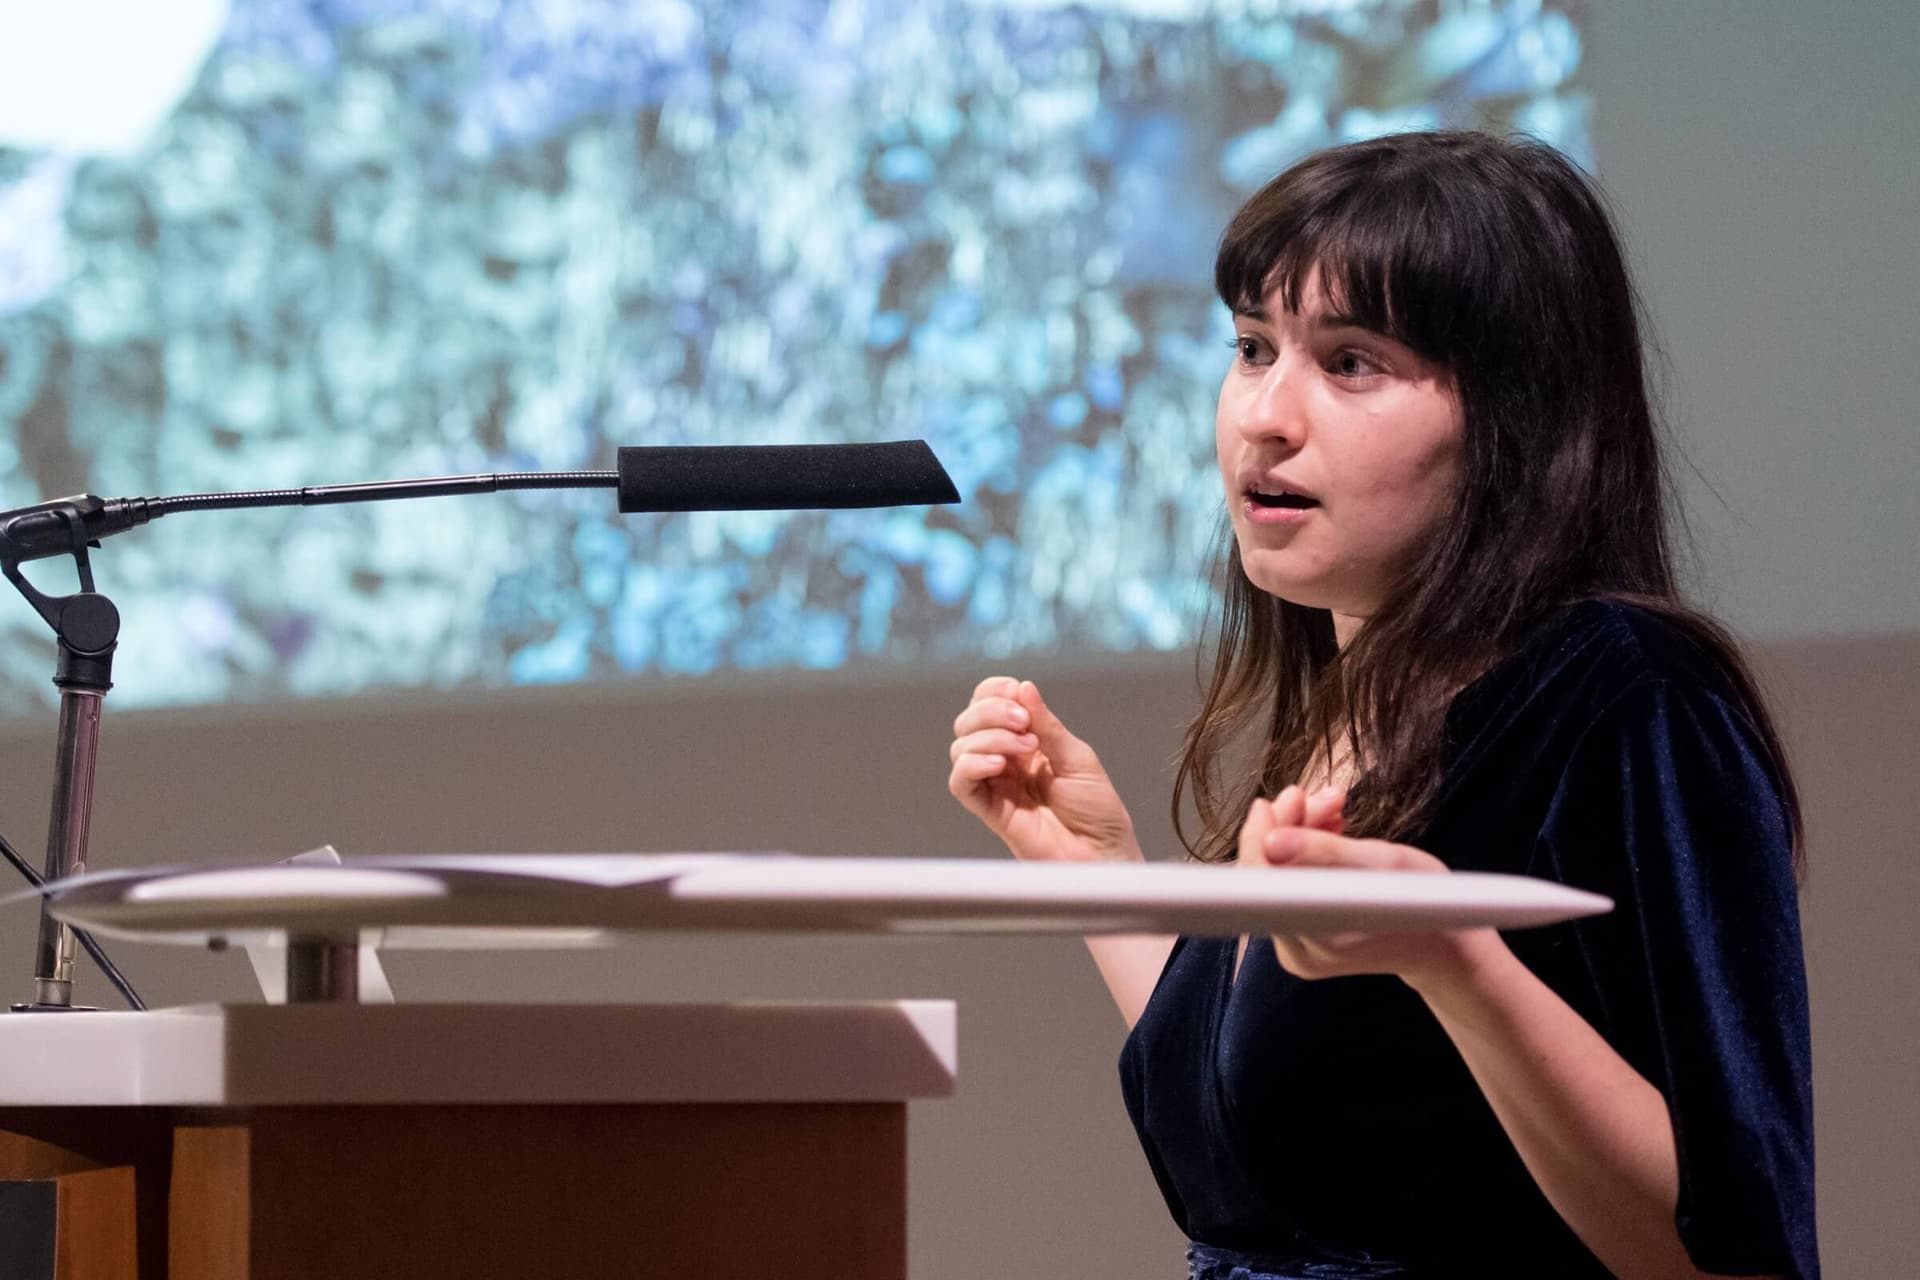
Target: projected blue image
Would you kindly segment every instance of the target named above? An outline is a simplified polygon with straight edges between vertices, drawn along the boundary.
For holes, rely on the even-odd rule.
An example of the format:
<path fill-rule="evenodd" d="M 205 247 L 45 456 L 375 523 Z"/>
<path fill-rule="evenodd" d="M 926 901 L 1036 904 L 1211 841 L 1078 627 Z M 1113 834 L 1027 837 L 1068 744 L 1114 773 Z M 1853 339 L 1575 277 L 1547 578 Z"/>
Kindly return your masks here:
<path fill-rule="evenodd" d="M 1210 424 L 1229 331 L 1209 288 L 1212 248 L 1230 210 L 1282 166 L 1322 145 L 1388 130 L 1463 125 L 1525 129 L 1587 160 L 1589 102 L 1579 88 L 1577 13 L 1543 3 L 926 3 L 540 3 L 192 0 L 105 37 L 50 5 L 0 15 L 0 503 L 13 508 L 59 494 L 152 495 L 479 471 L 609 467 L 618 444 L 929 440 L 963 493 L 961 506 L 874 512 L 617 517 L 608 493 L 534 493 L 328 509 L 173 515 L 95 553 L 96 578 L 125 616 L 114 703 L 161 705 L 666 675 L 1167 649 L 1191 645 L 1204 601 L 1203 552 L 1219 518 Z M 50 704 L 51 636 L 23 600 L 0 601 L 0 705 L 18 715 Z"/>

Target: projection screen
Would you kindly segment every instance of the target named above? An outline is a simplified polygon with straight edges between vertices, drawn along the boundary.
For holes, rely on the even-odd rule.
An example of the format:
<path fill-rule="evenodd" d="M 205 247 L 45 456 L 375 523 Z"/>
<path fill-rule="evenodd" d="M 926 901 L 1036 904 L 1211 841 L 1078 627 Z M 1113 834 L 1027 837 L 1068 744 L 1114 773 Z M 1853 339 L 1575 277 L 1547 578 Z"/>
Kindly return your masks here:
<path fill-rule="evenodd" d="M 961 506 L 876 512 L 618 517 L 604 493 L 534 493 L 348 508 L 176 515 L 96 552 L 98 583 L 124 614 L 115 705 L 232 704 L 371 692 L 951 662 L 1042 652 L 1084 656 L 1190 647 L 1204 606 L 1203 553 L 1219 517 L 1208 424 L 1231 329 L 1210 290 L 1210 257 L 1225 218 L 1261 182 L 1310 149 L 1383 131 L 1467 124 L 1532 132 L 1591 162 L 1577 11 L 1542 3 L 870 3 L 377 0 L 92 3 L 10 8 L 0 26 L 0 496 L 7 509 L 70 492 L 139 496 L 485 471 L 609 467 L 618 444 L 927 440 L 957 480 Z M 53 698 L 46 627 L 19 599 L 0 609 L 0 709 L 39 715 Z"/>

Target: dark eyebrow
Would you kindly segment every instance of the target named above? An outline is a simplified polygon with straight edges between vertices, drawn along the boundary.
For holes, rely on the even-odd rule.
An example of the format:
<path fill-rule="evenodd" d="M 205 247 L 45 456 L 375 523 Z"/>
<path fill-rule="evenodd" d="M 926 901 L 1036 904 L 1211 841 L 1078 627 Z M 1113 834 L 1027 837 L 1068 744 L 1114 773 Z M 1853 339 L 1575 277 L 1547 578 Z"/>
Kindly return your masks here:
<path fill-rule="evenodd" d="M 1352 315 L 1328 313 L 1315 318 L 1312 326 L 1317 330 L 1356 329 L 1369 333 L 1379 333 L 1377 329 Z M 1231 314 L 1265 324 L 1271 321 L 1271 315 L 1264 306 L 1235 306 Z"/>

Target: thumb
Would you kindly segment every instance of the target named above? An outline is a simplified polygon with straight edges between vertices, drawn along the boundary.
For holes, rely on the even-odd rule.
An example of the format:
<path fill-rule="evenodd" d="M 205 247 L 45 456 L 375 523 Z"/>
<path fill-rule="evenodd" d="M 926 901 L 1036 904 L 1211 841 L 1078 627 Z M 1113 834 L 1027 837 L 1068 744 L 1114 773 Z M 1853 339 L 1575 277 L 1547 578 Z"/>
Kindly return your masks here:
<path fill-rule="evenodd" d="M 1252 801 L 1239 833 L 1236 852 L 1236 865 L 1243 867 L 1261 867 L 1267 865 L 1264 849 L 1267 835 L 1277 828 L 1275 805 L 1263 798 L 1257 798 Z"/>
<path fill-rule="evenodd" d="M 1058 768 L 1090 767 L 1098 763 L 1090 747 L 1072 733 L 1046 704 L 1037 686 L 1032 681 L 1022 681 L 1017 692 L 1017 701 L 1028 710 L 1030 718 L 1029 731 L 1038 738 L 1040 747 Z"/>

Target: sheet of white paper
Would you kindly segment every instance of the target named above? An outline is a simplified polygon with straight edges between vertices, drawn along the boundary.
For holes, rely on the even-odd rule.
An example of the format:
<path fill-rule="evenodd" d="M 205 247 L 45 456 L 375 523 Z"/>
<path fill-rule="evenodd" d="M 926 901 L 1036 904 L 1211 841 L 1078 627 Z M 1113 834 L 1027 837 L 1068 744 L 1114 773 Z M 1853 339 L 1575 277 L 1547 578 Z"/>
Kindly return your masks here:
<path fill-rule="evenodd" d="M 736 859 L 785 859 L 795 856 L 781 851 L 762 852 L 668 853 L 649 854 L 509 853 L 417 855 L 373 855 L 353 857 L 349 865 L 372 868 L 391 868 L 412 871 L 466 870 L 612 888 L 629 887 L 673 878 L 688 872 Z"/>

